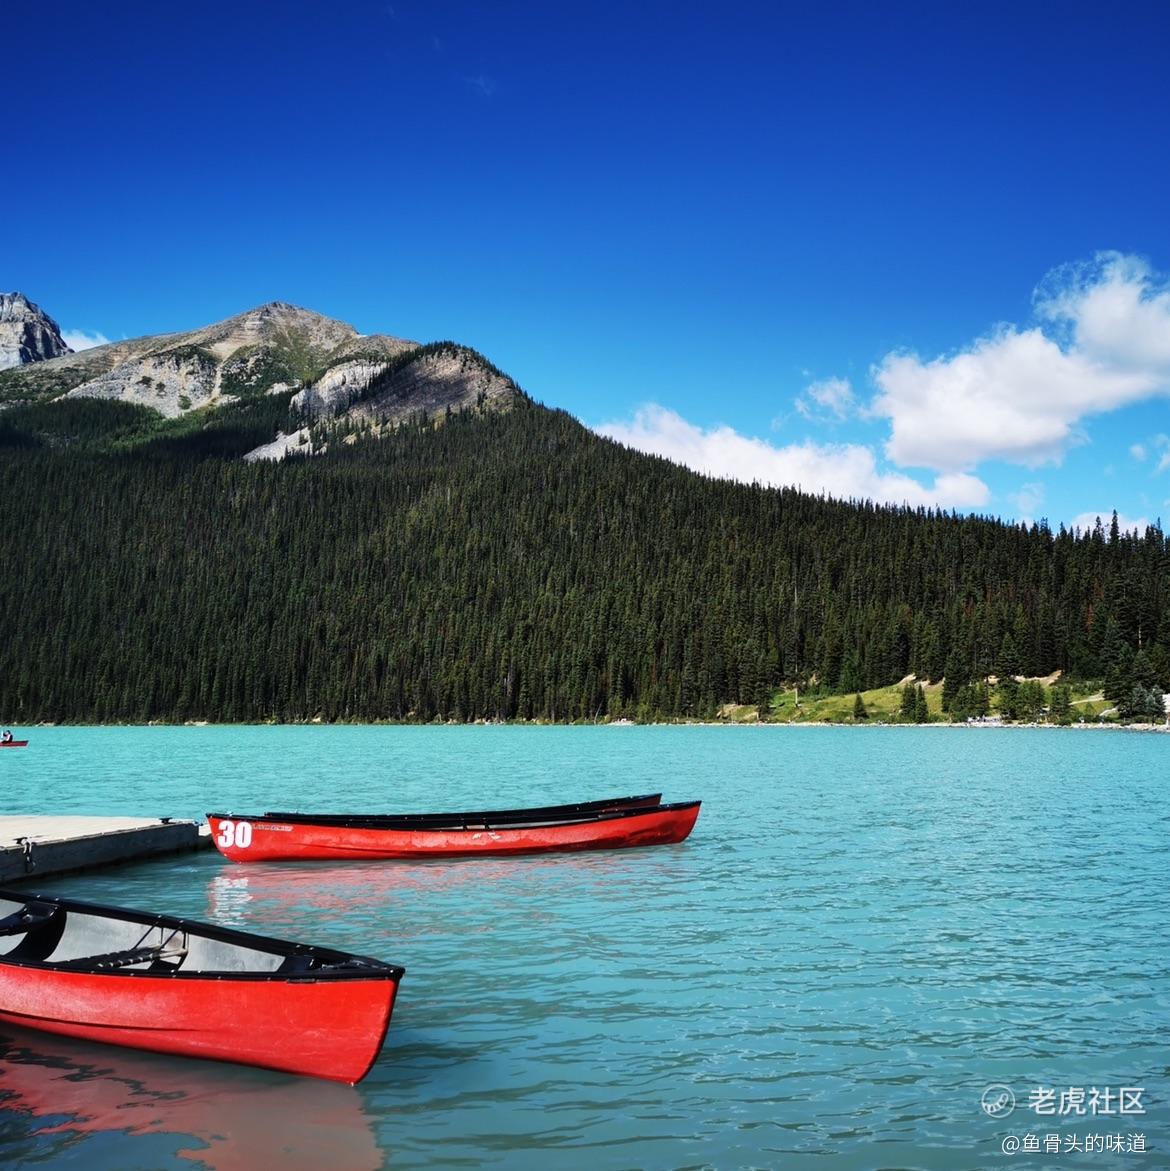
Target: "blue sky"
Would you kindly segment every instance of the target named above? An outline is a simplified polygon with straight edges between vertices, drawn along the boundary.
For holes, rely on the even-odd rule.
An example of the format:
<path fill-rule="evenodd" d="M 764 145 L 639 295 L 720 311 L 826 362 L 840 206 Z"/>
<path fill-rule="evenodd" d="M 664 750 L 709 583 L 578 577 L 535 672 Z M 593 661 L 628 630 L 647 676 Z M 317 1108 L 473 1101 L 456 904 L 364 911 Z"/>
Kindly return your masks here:
<path fill-rule="evenodd" d="M 0 290 L 23 290 L 69 330 L 112 338 L 195 327 L 279 298 L 376 330 L 424 341 L 448 337 L 479 348 L 536 398 L 616 437 L 718 474 L 800 484 L 808 489 L 1063 523 L 1115 509 L 1131 522 L 1170 517 L 1170 214 L 1170 89 L 1164 68 L 1170 11 L 1163 3 L 871 3 L 392 3 L 55 6 L 50 16 L 28 4 L 5 16 L 10 138 L 0 169 L 9 226 L 0 255 Z"/>

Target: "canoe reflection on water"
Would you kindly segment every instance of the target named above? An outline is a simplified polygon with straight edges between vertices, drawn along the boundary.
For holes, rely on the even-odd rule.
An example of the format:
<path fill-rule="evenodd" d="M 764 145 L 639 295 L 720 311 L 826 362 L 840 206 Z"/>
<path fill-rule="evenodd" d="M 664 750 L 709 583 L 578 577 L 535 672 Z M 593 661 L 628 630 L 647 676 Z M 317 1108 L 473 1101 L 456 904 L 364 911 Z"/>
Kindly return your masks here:
<path fill-rule="evenodd" d="M 537 859 L 511 860 L 489 860 L 472 869 L 433 859 L 419 863 L 386 862 L 333 864 L 325 863 L 257 863 L 245 869 L 225 866 L 208 883 L 208 911 L 214 922 L 233 927 L 264 922 L 278 931 L 291 921 L 304 935 L 306 920 L 295 913 L 302 909 L 333 914 L 351 913 L 355 906 L 388 905 L 469 886 L 482 888 L 541 862 Z M 262 909 L 262 917 L 253 913 Z"/>
<path fill-rule="evenodd" d="M 476 902 L 483 899 L 523 900 L 528 918 L 556 917 L 556 910 L 543 910 L 551 889 L 576 888 L 579 897 L 604 900 L 625 895 L 639 886 L 685 881 L 689 873 L 684 859 L 650 851 L 630 851 L 620 855 L 602 853 L 485 858 L 470 866 L 459 860 L 387 861 L 348 863 L 257 863 L 244 868 L 226 865 L 207 882 L 208 917 L 223 926 L 293 932 L 311 936 L 310 922 L 324 923 L 353 915 L 354 908 L 397 910 L 402 915 L 395 920 L 401 931 L 411 922 L 426 929 L 417 911 L 448 895 L 470 893 Z M 367 937 L 348 941 L 366 949 L 384 945 Z M 501 930 L 512 930 L 510 918 L 499 924 Z M 464 910 L 462 897 L 450 910 Z M 405 937 L 395 936 L 395 943 L 402 947 Z"/>
<path fill-rule="evenodd" d="M 5 1024 L 0 1027 L 0 1166 L 44 1164 L 68 1150 L 72 1159 L 85 1160 L 78 1136 L 173 1136 L 177 1167 L 181 1158 L 217 1171 L 250 1171 L 267 1166 L 287 1171 L 315 1171 L 328 1166 L 343 1171 L 374 1171 L 387 1165 L 389 1156 L 378 1145 L 360 1092 L 351 1086 L 227 1066 L 204 1068 L 204 1064 L 51 1036 Z M 124 1165 L 145 1165 L 128 1155 Z"/>

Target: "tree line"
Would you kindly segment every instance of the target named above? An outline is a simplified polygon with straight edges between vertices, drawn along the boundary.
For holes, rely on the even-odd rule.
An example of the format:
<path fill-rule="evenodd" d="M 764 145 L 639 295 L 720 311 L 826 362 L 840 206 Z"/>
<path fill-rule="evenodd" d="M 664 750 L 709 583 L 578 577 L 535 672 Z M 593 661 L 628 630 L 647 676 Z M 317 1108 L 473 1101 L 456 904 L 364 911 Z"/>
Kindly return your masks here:
<path fill-rule="evenodd" d="M 1157 525 L 1138 535 L 1119 531 L 1116 519 L 1085 534 L 925 509 L 883 506 L 714 480 L 599 438 L 566 415 L 523 400 L 507 413 L 474 411 L 414 421 L 376 439 L 354 434 L 322 456 L 245 464 L 236 457 L 287 421 L 287 398 L 151 430 L 135 407 L 87 401 L 8 411 L 0 421 L 0 497 L 6 532 L 0 575 L 0 711 L 7 722 L 398 720 L 708 718 L 727 702 L 763 704 L 781 684 L 849 694 L 903 680 L 946 680 L 946 704 L 969 710 L 988 674 L 1100 679 L 1121 704 L 1148 707 L 1170 680 L 1170 585 L 1167 540 Z"/>

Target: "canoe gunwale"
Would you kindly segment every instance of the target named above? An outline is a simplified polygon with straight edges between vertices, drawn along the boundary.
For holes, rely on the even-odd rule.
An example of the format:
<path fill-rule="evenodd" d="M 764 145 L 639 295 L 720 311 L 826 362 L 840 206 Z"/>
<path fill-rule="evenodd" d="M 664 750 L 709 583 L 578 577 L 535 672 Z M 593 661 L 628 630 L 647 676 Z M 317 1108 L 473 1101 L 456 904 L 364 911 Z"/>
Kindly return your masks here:
<path fill-rule="evenodd" d="M 329 966 L 263 971 L 211 969 L 164 969 L 104 968 L 84 965 L 82 959 L 98 960 L 101 956 L 83 957 L 59 961 L 0 955 L 0 966 L 109 978 L 160 979 L 170 981 L 204 981 L 298 983 L 374 980 L 399 982 L 405 973 L 405 967 L 384 961 L 324 947 L 298 943 L 259 934 L 164 914 L 141 913 L 127 909 L 30 892 L 0 889 L 0 899 L 42 906 L 53 905 L 64 911 L 127 922 L 149 929 L 177 932 L 280 956 L 287 960 L 303 957 Z"/>
<path fill-rule="evenodd" d="M 514 808 L 510 809 L 393 814 L 335 813 L 288 811 L 265 811 L 262 819 L 298 824 L 345 825 L 356 820 L 371 828 L 382 826 L 408 828 L 447 827 L 460 822 L 473 822 L 480 827 L 484 821 L 497 822 L 554 820 L 559 821 L 628 809 L 644 810 L 661 807 L 661 792 L 560 805 Z M 232 814 L 208 814 L 208 816 L 232 817 Z M 256 817 L 245 818 L 241 816 L 240 820 L 262 820 Z"/>

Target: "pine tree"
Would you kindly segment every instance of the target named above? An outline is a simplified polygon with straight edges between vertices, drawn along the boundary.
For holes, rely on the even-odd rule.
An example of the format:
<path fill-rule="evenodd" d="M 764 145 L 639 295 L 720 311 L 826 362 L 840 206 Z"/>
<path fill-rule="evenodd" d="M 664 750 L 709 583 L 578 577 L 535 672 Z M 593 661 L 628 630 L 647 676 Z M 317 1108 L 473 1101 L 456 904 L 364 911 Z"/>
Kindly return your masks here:
<path fill-rule="evenodd" d="M 1020 685 L 1012 675 L 1006 675 L 1001 677 L 997 686 L 997 704 L 999 712 L 1005 720 L 1015 720 L 1020 718 Z"/>
<path fill-rule="evenodd" d="M 961 670 L 959 656 L 953 649 L 947 658 L 941 696 L 941 704 L 943 712 L 950 712 L 955 699 L 964 681 L 960 674 Z"/>
<path fill-rule="evenodd" d="M 1134 685 L 1133 668 L 1135 660 L 1134 650 L 1127 644 L 1122 642 L 1117 645 L 1117 649 L 1107 666 L 1103 690 L 1105 697 L 1115 704 L 1119 704 L 1128 696 Z"/>
<path fill-rule="evenodd" d="M 1021 670 L 1021 664 L 1019 652 L 1014 637 L 1010 631 L 1004 633 L 996 660 L 996 673 L 1001 677 L 1017 675 Z"/>
<path fill-rule="evenodd" d="M 1072 722 L 1071 689 L 1066 685 L 1057 684 L 1049 689 L 1049 714 L 1051 721 L 1060 724 L 1067 724 Z"/>
<path fill-rule="evenodd" d="M 929 722 L 930 718 L 928 704 L 924 688 L 920 686 L 916 689 L 914 718 L 916 723 L 924 723 Z"/>

